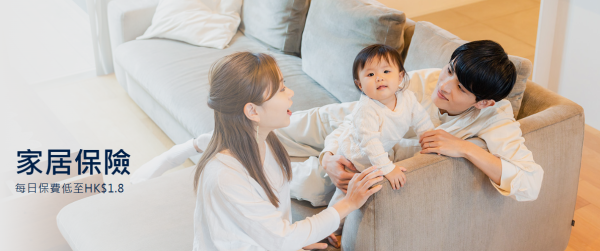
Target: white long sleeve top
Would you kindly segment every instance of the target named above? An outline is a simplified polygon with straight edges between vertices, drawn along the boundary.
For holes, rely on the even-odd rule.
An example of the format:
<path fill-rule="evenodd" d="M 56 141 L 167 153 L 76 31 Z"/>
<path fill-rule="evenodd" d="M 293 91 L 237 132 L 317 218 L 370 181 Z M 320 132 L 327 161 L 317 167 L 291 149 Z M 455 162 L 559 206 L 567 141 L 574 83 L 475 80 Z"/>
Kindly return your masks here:
<path fill-rule="evenodd" d="M 337 211 L 333 208 L 329 208 L 309 218 L 292 223 L 289 183 L 284 177 L 278 164 L 269 149 L 267 143 L 267 148 L 264 165 L 265 174 L 279 200 L 279 207 L 275 207 L 270 201 L 262 188 L 248 173 L 241 163 L 233 157 L 220 153 L 207 164 L 200 177 L 194 216 L 194 239 L 193 250 L 299 250 L 303 247 L 317 242 L 325 238 L 339 227 L 340 217 Z"/>
<path fill-rule="evenodd" d="M 464 139 L 478 137 L 484 140 L 490 153 L 501 159 L 502 167 L 501 184 L 497 184 L 490 179 L 493 186 L 503 195 L 508 196 L 518 201 L 528 201 L 535 200 L 539 193 L 543 178 L 543 168 L 534 161 L 532 152 L 525 147 L 520 124 L 514 118 L 512 107 L 508 100 L 501 100 L 493 106 L 479 110 L 473 109 L 460 115 L 452 116 L 441 114 L 438 108 L 432 103 L 431 96 L 437 83 L 441 69 L 426 69 L 409 72 L 410 80 L 410 89 L 429 114 L 436 129 L 442 129 L 459 138 Z M 324 152 L 336 153 L 338 149 L 338 138 L 347 126 L 343 122 L 337 129 L 326 138 Z M 404 140 L 403 145 L 419 146 L 418 138 L 413 138 L 408 144 Z M 343 120 L 352 120 L 351 114 Z"/>
<path fill-rule="evenodd" d="M 433 130 L 434 126 L 425 110 L 417 100 L 414 93 L 409 90 L 404 90 L 396 94 L 397 100 L 394 110 L 390 110 L 387 106 L 376 100 L 370 98 L 366 95 L 362 95 L 351 114 L 351 119 L 343 122 L 347 124 L 344 130 L 338 138 L 339 146 L 337 153 L 342 155 L 352 162 L 357 169 L 361 171 L 371 166 L 378 166 L 385 175 L 392 171 L 396 167 L 388 157 L 388 153 L 396 143 L 400 141 L 411 127 L 420 135 L 426 131 Z"/>

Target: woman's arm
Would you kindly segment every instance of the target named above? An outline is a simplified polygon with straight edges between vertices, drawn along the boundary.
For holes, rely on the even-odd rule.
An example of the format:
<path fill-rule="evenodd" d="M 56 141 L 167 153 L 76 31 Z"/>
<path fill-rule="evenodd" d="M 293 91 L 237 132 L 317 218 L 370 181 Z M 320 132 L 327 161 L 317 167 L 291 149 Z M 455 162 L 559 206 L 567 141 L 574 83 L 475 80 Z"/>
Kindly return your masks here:
<path fill-rule="evenodd" d="M 239 228 L 262 247 L 268 250 L 297 250 L 303 247 L 317 242 L 327 237 L 339 227 L 340 220 L 364 204 L 369 196 L 380 190 L 382 186 L 376 186 L 369 190 L 375 183 L 381 181 L 380 171 L 373 172 L 373 168 L 355 176 L 350 183 L 350 187 L 347 197 L 335 205 L 311 217 L 292 223 L 286 219 L 269 200 L 265 200 L 258 194 L 245 175 L 232 171 L 220 172 L 215 181 L 216 185 L 211 189 L 203 189 L 205 200 L 201 203 L 208 214 L 205 218 L 209 227 L 215 226 L 210 235 L 214 243 L 226 243 L 231 233 L 226 233 L 226 228 L 233 229 Z M 223 228 L 223 223 L 227 222 L 225 218 L 231 219 L 236 225 Z M 281 207 L 290 201 L 280 201 Z"/>

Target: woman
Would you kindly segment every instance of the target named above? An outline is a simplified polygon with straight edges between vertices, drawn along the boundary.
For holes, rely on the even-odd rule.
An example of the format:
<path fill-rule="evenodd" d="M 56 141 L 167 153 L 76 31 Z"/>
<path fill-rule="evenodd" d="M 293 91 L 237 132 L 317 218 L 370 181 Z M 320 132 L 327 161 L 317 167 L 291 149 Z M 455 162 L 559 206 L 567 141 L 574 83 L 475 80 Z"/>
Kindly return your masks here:
<path fill-rule="evenodd" d="M 368 197 L 381 189 L 381 185 L 371 186 L 382 180 L 381 172 L 371 168 L 356 176 L 350 181 L 346 198 L 333 206 L 316 215 L 291 224 L 291 207 L 289 183 L 292 178 L 292 172 L 289 157 L 285 149 L 272 131 L 289 125 L 291 113 L 289 109 L 294 92 L 286 87 L 274 59 L 266 54 L 255 54 L 244 52 L 230 55 L 214 63 L 209 76 L 210 88 L 208 104 L 215 112 L 215 129 L 211 139 L 196 167 L 194 178 L 194 186 L 197 192 L 197 200 L 194 218 L 194 250 L 297 250 L 303 247 L 307 249 L 326 248 L 326 244 L 312 244 L 327 237 L 337 229 L 341 219 L 364 204 Z"/>

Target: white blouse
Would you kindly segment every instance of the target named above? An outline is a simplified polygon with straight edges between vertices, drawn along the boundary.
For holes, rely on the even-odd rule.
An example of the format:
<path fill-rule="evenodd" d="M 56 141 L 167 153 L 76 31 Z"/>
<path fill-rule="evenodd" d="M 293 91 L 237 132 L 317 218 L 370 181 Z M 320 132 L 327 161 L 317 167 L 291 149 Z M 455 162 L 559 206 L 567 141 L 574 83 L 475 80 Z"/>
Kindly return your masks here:
<path fill-rule="evenodd" d="M 459 138 L 464 139 L 478 137 L 484 140 L 490 153 L 501 159 L 502 167 L 501 183 L 498 185 L 490 179 L 493 186 L 503 195 L 508 196 L 518 201 L 530 201 L 537 199 L 541 186 L 544 172 L 541 166 L 534 161 L 532 152 L 525 146 L 519 122 L 515 121 L 511 103 L 507 100 L 501 100 L 493 106 L 479 110 L 473 109 L 460 115 L 452 116 L 445 114 L 440 114 L 439 109 L 432 103 L 431 96 L 437 84 L 441 69 L 426 69 L 409 72 L 410 82 L 409 89 L 414 93 L 429 115 L 436 129 L 442 129 Z M 344 123 L 326 138 L 324 152 L 337 152 L 338 147 L 337 138 L 345 128 Z M 420 146 L 417 138 L 409 140 L 403 140 L 402 145 L 403 149 L 419 150 Z M 344 119 L 351 120 L 351 114 Z"/>
<path fill-rule="evenodd" d="M 193 250 L 299 250 L 303 247 L 317 242 L 325 238 L 338 228 L 340 221 L 340 216 L 334 208 L 329 208 L 309 218 L 292 223 L 290 192 L 289 185 L 267 144 L 264 166 L 265 173 L 275 194 L 279 200 L 279 207 L 275 207 L 270 201 L 262 188 L 254 179 L 250 177 L 244 166 L 236 158 L 223 154 L 218 154 L 207 164 L 200 177 L 194 216 L 194 239 Z"/>
<path fill-rule="evenodd" d="M 362 171 L 371 166 L 379 166 L 385 175 L 392 171 L 396 167 L 388 156 L 388 152 L 396 144 L 400 141 L 411 127 L 419 135 L 434 128 L 431 120 L 425 110 L 417 100 L 414 93 L 409 90 L 404 90 L 396 94 L 397 100 L 395 108 L 392 110 L 380 102 L 372 99 L 366 95 L 362 95 L 351 115 L 352 119 L 344 121 L 346 128 L 341 134 L 338 140 L 340 146 L 337 153 L 342 155 L 354 164 L 358 171 Z"/>

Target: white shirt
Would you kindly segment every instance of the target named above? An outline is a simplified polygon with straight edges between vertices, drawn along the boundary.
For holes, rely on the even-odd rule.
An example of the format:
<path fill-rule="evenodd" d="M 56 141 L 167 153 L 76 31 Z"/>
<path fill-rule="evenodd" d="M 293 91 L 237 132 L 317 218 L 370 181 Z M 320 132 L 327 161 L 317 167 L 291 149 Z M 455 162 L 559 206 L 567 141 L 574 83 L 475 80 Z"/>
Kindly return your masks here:
<path fill-rule="evenodd" d="M 404 90 L 396 94 L 397 99 L 395 109 L 391 110 L 379 101 L 370 98 L 366 95 L 362 95 L 356 106 L 350 116 L 351 120 L 345 120 L 346 125 L 344 130 L 338 138 L 339 146 L 337 153 L 344 156 L 353 163 L 357 170 L 361 171 L 371 166 L 377 166 L 383 171 L 384 175 L 392 171 L 396 167 L 388 156 L 388 151 L 404 137 L 411 126 L 419 135 L 434 128 L 429 116 L 417 100 L 414 93 L 409 90 Z"/>
<path fill-rule="evenodd" d="M 265 174 L 279 200 L 279 207 L 275 207 L 270 201 L 262 188 L 255 180 L 251 178 L 243 165 L 233 157 L 219 153 L 205 167 L 200 177 L 194 216 L 194 239 L 193 250 L 298 250 L 305 246 L 315 243 L 325 238 L 339 227 L 340 219 L 338 212 L 333 208 L 329 208 L 316 215 L 292 224 L 289 182 L 285 179 L 281 170 L 267 144 L 264 166 Z"/>
<path fill-rule="evenodd" d="M 478 137 L 484 140 L 490 153 L 501 159 L 502 167 L 501 183 L 498 185 L 490 179 L 494 187 L 503 195 L 508 196 L 518 201 L 530 201 L 536 199 L 540 190 L 544 173 L 542 168 L 534 161 L 532 152 L 526 148 L 519 123 L 515 120 L 511 104 L 508 100 L 501 100 L 493 106 L 479 110 L 473 109 L 456 116 L 450 116 L 446 114 L 440 114 L 439 110 L 432 102 L 431 95 L 435 89 L 441 69 L 426 69 L 409 72 L 410 80 L 409 88 L 429 114 L 436 129 L 442 129 L 459 138 L 466 139 Z M 344 129 L 344 123 L 326 138 L 324 152 L 337 152 L 338 147 L 337 138 Z M 411 140 L 403 140 L 403 146 L 411 145 L 419 146 L 417 137 Z M 405 147 L 402 149 L 411 149 L 411 147 Z M 352 119 L 348 117 L 344 120 Z"/>

